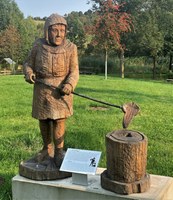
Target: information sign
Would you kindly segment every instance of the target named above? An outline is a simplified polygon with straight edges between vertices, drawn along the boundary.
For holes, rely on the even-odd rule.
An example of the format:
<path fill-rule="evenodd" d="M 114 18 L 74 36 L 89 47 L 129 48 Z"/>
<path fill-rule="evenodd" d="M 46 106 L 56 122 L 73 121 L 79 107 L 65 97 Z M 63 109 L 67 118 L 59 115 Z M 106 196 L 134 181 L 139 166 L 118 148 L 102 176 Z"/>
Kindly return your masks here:
<path fill-rule="evenodd" d="M 86 150 L 82 150 L 78 149 L 68 148 L 64 158 L 63 162 L 61 166 L 60 171 L 64 171 L 69 172 L 83 174 L 90 174 L 94 175 L 96 172 L 98 164 L 101 154 L 101 152 L 97 151 Z"/>

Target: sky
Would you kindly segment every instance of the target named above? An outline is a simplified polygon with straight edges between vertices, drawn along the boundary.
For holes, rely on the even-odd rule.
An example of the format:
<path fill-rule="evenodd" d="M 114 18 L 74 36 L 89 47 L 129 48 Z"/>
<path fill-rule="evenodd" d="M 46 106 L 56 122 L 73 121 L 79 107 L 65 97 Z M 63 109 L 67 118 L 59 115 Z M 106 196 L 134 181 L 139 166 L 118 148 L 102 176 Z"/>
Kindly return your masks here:
<path fill-rule="evenodd" d="M 25 18 L 29 16 L 35 17 L 39 17 L 41 18 L 50 16 L 53 13 L 57 13 L 63 16 L 73 11 L 80 11 L 84 12 L 90 9 L 91 9 L 92 5 L 90 3 L 88 6 L 87 1 L 88 0 L 14 0 L 17 4 L 20 10 L 24 15 Z"/>

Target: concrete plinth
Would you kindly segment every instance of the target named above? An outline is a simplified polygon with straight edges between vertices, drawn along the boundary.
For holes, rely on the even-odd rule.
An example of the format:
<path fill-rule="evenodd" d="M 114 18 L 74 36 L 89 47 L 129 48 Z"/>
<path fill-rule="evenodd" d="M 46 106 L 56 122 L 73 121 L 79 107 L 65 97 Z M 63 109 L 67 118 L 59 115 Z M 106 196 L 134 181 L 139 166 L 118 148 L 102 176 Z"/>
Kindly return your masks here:
<path fill-rule="evenodd" d="M 72 183 L 72 178 L 67 178 L 62 180 L 48 181 L 36 181 L 25 178 L 18 175 L 12 179 L 12 186 L 13 200 L 48 200 L 46 199 L 53 200 L 138 200 L 173 200 L 173 178 L 169 177 L 153 175 L 150 175 L 151 181 L 151 185 L 149 190 L 143 193 L 139 193 L 127 195 L 120 195 L 109 191 L 102 188 L 100 182 L 100 174 L 106 169 L 99 168 L 97 174 L 88 176 L 88 186 L 76 185 Z"/>

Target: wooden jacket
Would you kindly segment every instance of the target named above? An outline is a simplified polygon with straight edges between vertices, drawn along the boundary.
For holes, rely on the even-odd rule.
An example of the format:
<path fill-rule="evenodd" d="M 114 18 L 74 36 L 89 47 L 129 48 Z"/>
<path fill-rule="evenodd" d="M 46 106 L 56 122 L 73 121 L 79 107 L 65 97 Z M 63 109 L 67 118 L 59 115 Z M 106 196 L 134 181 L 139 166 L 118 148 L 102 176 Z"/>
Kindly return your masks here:
<path fill-rule="evenodd" d="M 50 85 L 50 84 L 56 87 L 60 87 L 64 84 L 70 84 L 74 90 L 77 84 L 79 77 L 78 58 L 76 45 L 69 41 L 65 39 L 63 44 L 55 47 L 48 44 L 45 38 L 41 39 L 38 39 L 33 46 L 33 47 L 24 66 L 24 72 L 25 76 L 34 73 L 36 77 L 36 80 L 40 80 L 40 81 Z M 62 96 L 59 91 L 55 89 L 38 82 L 37 81 L 34 85 L 33 99 L 32 112 L 32 116 L 37 119 L 54 119 L 67 118 L 73 114 L 73 94 Z"/>

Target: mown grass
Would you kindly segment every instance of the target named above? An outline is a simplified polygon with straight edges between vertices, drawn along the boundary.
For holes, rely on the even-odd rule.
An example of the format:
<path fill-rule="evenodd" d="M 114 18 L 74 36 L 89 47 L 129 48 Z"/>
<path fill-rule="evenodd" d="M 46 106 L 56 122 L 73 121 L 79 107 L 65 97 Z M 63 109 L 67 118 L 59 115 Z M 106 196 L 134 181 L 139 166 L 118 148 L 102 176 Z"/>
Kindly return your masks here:
<path fill-rule="evenodd" d="M 76 90 L 76 92 L 118 105 L 132 101 L 136 102 L 141 107 L 141 113 L 133 120 L 128 129 L 139 131 L 145 134 L 148 138 L 148 160 L 147 169 L 148 173 L 169 176 L 173 176 L 173 105 L 173 85 L 165 82 L 137 80 L 131 79 L 122 79 L 112 77 L 105 81 L 103 76 L 88 76 L 82 75 Z M 5 178 L 5 183 L 0 188 L 0 199 L 4 200 L 11 199 L 11 180 L 18 172 L 18 166 L 21 161 L 29 158 L 42 148 L 42 144 L 37 121 L 31 117 L 32 93 L 32 85 L 28 84 L 23 80 L 23 75 L 17 76 L 0 76 L 0 89 L 1 93 L 0 98 L 0 177 Z M 105 110 L 93 110 L 91 107 L 103 106 L 100 104 L 75 96 L 74 99 L 74 115 L 67 120 L 67 125 L 65 143 L 65 147 L 102 151 L 102 155 L 99 163 L 99 167 L 106 167 L 105 144 L 105 135 L 114 130 L 122 129 L 122 124 L 123 114 L 120 109 L 109 107 Z"/>

